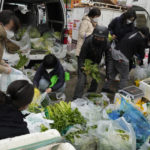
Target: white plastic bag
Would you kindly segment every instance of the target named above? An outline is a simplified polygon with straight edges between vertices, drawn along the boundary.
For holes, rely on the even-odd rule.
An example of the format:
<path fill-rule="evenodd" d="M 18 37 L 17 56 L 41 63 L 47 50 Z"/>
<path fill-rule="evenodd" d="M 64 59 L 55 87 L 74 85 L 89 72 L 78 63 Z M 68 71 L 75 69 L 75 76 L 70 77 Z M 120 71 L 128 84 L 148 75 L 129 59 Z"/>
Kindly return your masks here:
<path fill-rule="evenodd" d="M 78 99 L 74 101 L 71 103 L 72 110 L 73 109 L 78 108 L 78 109 L 82 115 L 87 121 L 87 125 L 90 126 L 97 124 L 98 121 L 101 120 L 102 115 L 101 114 L 102 107 L 94 105 L 93 103 L 87 100 L 83 99 Z"/>
<path fill-rule="evenodd" d="M 97 131 L 97 135 L 99 138 L 100 145 L 100 149 L 99 150 L 132 150 L 136 150 L 136 137 L 133 129 L 131 125 L 126 122 L 124 118 L 120 118 L 119 120 L 113 121 L 107 120 L 109 121 L 100 121 L 98 125 Z"/>
<path fill-rule="evenodd" d="M 50 129 L 50 125 L 48 125 L 52 123 L 55 121 L 44 119 L 45 115 L 41 113 L 36 114 L 32 113 L 31 114 L 27 116 L 24 120 L 25 120 L 26 123 L 27 121 L 27 125 L 30 132 L 31 133 L 41 132 L 41 125 L 43 125 L 49 129 Z"/>
<path fill-rule="evenodd" d="M 56 45 L 51 49 L 51 53 L 55 55 L 57 58 L 62 59 L 66 57 L 67 51 L 67 47 L 65 47 L 57 43 L 58 44 L 54 44 Z"/>
<path fill-rule="evenodd" d="M 30 38 L 28 32 L 26 32 L 20 41 L 11 40 L 12 42 L 19 46 L 21 51 L 25 53 L 29 53 L 31 49 L 31 45 Z"/>
<path fill-rule="evenodd" d="M 31 84 L 31 81 L 20 71 L 13 68 L 12 67 L 12 72 L 9 74 L 2 74 L 0 77 L 0 90 L 6 92 L 7 89 L 10 83 L 14 82 L 12 81 L 21 80 L 28 80 Z"/>
<path fill-rule="evenodd" d="M 132 79 L 137 80 L 142 80 L 146 78 L 147 78 L 147 69 L 145 68 L 143 68 L 139 66 L 137 66 L 133 71 L 131 77 Z"/>

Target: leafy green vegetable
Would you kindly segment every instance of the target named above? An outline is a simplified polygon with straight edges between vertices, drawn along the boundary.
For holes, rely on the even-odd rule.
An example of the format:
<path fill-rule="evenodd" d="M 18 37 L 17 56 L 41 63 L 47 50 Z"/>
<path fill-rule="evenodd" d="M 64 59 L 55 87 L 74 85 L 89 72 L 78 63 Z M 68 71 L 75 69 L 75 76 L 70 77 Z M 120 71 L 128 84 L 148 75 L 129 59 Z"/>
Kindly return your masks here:
<path fill-rule="evenodd" d="M 80 125 L 86 124 L 86 122 L 82 115 L 81 114 L 78 110 L 79 109 L 72 110 L 71 107 L 71 102 L 67 103 L 63 101 L 61 101 L 61 102 L 52 106 L 53 105 L 51 105 L 47 107 L 46 108 L 46 118 L 52 120 L 54 120 L 54 124 L 51 124 L 51 128 L 57 129 L 59 132 L 63 133 L 66 129 L 67 128 L 70 126 L 72 126 L 76 124 L 82 124 Z"/>
<path fill-rule="evenodd" d="M 44 132 L 48 130 L 48 128 L 44 125 L 43 124 L 39 127 L 41 127 L 41 132 Z"/>
<path fill-rule="evenodd" d="M 98 64 L 93 64 L 93 62 L 91 60 L 87 59 L 86 58 L 83 69 L 85 74 L 93 79 L 95 79 L 97 83 L 101 80 L 101 78 L 99 70 Z"/>
<path fill-rule="evenodd" d="M 38 106 L 38 104 L 32 103 L 31 103 L 28 108 L 28 111 L 34 113 L 39 113 L 43 112 L 44 109 Z"/>
<path fill-rule="evenodd" d="M 40 38 L 41 36 L 41 35 L 37 28 L 32 27 L 29 31 L 29 34 L 30 38 Z"/>
<path fill-rule="evenodd" d="M 97 125 L 96 125 L 82 129 L 76 130 L 78 131 L 71 132 L 64 137 L 73 144 L 74 144 L 75 140 L 75 138 L 81 138 L 79 137 L 83 134 L 89 133 L 87 132 L 91 129 L 96 129 L 97 127 Z"/>
<path fill-rule="evenodd" d="M 24 27 L 24 28 L 19 29 L 19 30 L 16 34 L 15 36 L 17 41 L 20 41 L 24 35 L 27 30 L 28 29 Z"/>
<path fill-rule="evenodd" d="M 106 111 L 108 115 L 109 114 L 113 112 L 111 111 L 113 110 L 109 109 Z"/>
<path fill-rule="evenodd" d="M 13 66 L 15 67 L 13 68 L 20 69 L 25 66 L 28 61 L 28 58 L 24 55 L 22 55 L 20 51 L 18 52 L 20 60 L 19 61 L 17 64 L 18 65 Z"/>

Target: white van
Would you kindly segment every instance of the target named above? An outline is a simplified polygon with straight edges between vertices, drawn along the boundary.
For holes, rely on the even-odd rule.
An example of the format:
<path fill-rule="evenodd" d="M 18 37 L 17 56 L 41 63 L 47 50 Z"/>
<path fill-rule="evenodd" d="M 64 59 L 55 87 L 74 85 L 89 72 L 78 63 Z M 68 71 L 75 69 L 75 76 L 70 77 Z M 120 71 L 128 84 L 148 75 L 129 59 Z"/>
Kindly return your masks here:
<path fill-rule="evenodd" d="M 46 32 L 50 32 L 50 30 L 54 31 L 55 32 L 60 32 L 60 38 L 56 40 L 64 46 L 64 38 L 66 38 L 66 32 L 67 28 L 66 9 L 63 0 L 2 0 L 0 1 L 1 6 L 1 10 L 12 10 L 20 20 L 22 26 L 36 26 L 40 32 L 42 34 L 41 35 Z M 45 55 L 40 53 L 41 54 L 30 55 L 30 60 L 42 60 Z M 2 1 L 3 1 L 5 2 L 3 3 Z"/>

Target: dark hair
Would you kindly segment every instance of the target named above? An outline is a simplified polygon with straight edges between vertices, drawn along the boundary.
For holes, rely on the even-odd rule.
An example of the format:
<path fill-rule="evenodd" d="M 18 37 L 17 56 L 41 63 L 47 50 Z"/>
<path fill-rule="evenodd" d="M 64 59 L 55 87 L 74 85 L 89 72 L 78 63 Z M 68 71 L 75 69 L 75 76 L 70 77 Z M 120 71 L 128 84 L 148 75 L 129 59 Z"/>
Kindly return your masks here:
<path fill-rule="evenodd" d="M 50 54 L 46 56 L 45 55 L 43 62 L 43 64 L 46 69 L 50 69 L 54 68 L 57 63 L 57 59 L 56 56 L 52 55 L 54 54 Z"/>
<path fill-rule="evenodd" d="M 8 10 L 2 10 L 4 11 L 0 12 L 0 21 L 4 26 L 8 24 L 9 24 L 9 23 L 12 19 L 14 23 L 14 29 L 12 30 L 17 31 L 19 29 L 20 25 L 20 21 L 19 20 L 12 11 Z"/>
<path fill-rule="evenodd" d="M 32 101 L 34 94 L 34 89 L 33 85 L 28 82 L 29 81 L 23 80 L 18 80 L 13 82 L 8 86 L 6 94 L 0 91 L 0 104 L 12 104 L 19 109 L 19 108 L 24 107 L 32 102 Z"/>
<path fill-rule="evenodd" d="M 96 8 L 93 8 L 89 11 L 88 16 L 92 18 L 94 18 L 96 16 L 100 16 L 101 14 L 101 12 L 99 8 L 95 7 Z"/>
<path fill-rule="evenodd" d="M 134 17 L 135 20 L 137 18 L 135 10 L 134 10 L 131 8 L 130 8 L 127 10 L 128 11 L 123 14 L 124 18 L 124 20 L 129 19 L 133 17 Z"/>

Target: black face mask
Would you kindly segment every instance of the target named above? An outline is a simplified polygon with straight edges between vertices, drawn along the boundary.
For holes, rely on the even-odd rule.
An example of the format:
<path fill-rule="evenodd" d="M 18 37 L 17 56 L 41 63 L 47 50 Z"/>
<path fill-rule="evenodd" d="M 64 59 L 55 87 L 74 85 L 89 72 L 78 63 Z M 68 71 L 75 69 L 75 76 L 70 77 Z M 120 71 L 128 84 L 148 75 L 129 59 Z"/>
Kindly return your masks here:
<path fill-rule="evenodd" d="M 98 40 L 93 37 L 93 42 L 94 46 L 99 47 L 104 47 L 104 46 L 106 42 L 107 41 L 102 41 Z"/>

